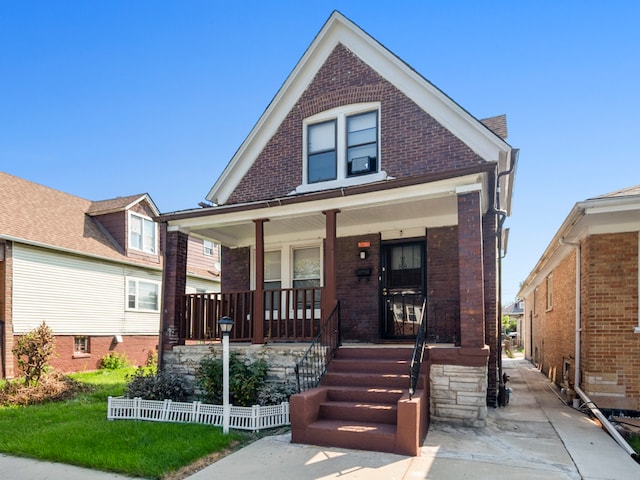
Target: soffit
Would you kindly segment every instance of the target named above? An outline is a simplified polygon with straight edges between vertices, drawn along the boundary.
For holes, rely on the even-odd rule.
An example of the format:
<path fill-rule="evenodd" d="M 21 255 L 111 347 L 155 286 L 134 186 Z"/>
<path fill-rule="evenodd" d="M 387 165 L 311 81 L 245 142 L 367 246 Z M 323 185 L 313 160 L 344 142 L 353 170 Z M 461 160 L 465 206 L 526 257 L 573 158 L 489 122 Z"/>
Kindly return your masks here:
<path fill-rule="evenodd" d="M 337 237 L 343 237 L 368 233 L 381 233 L 387 238 L 414 234 L 424 235 L 424 229 L 457 224 L 457 192 L 460 188 L 479 189 L 483 191 L 483 212 L 488 208 L 486 174 L 476 174 L 431 183 L 415 185 L 384 191 L 374 191 L 356 195 L 335 197 L 281 206 L 276 202 L 266 208 L 262 202 L 259 208 L 212 215 L 203 214 L 199 216 L 168 221 L 169 229 L 178 229 L 191 235 L 210 239 L 230 247 L 241 247 L 255 244 L 255 219 L 269 219 L 264 224 L 265 243 L 299 242 L 317 240 L 325 237 L 326 218 L 323 212 L 329 210 L 339 210 L 337 217 Z"/>

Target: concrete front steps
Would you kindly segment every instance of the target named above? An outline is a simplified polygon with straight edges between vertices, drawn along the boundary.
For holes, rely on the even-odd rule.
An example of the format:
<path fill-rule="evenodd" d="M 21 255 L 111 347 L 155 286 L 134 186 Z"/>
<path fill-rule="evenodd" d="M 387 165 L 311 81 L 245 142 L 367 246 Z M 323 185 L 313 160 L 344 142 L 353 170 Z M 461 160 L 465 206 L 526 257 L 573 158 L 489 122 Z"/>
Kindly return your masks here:
<path fill-rule="evenodd" d="M 408 396 L 409 380 L 409 370 L 412 347 L 340 347 L 319 387 L 291 397 L 290 410 L 293 443 L 299 443 L 396 453 L 417 456 L 420 444 L 426 435 L 427 423 L 426 367 L 422 372 L 417 391 L 410 401 Z"/>

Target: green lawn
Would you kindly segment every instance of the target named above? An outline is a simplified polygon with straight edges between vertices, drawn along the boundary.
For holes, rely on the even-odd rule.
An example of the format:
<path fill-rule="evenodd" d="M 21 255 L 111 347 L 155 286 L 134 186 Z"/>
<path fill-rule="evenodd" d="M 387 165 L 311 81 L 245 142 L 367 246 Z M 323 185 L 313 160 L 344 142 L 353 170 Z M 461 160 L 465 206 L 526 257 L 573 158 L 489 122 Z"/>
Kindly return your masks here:
<path fill-rule="evenodd" d="M 193 424 L 178 424 L 121 420 L 107 421 L 107 396 L 120 396 L 124 390 L 126 373 L 133 373 L 132 369 L 124 370 L 104 370 L 73 375 L 77 380 L 95 385 L 94 392 L 81 394 L 73 400 L 25 407 L 0 407 L 0 451 L 4 453 L 72 464 L 102 470 L 122 473 L 138 477 L 158 479 L 212 453 L 227 449 L 233 444 L 248 442 L 249 435 L 233 432 L 225 437 L 220 428 Z"/>

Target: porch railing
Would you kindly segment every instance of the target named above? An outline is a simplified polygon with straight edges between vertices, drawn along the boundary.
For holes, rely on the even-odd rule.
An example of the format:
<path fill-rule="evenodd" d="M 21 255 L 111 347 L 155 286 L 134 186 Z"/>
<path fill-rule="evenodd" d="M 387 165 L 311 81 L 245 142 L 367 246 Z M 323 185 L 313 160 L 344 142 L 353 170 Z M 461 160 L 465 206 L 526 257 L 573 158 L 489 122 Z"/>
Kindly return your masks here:
<path fill-rule="evenodd" d="M 322 288 L 290 288 L 265 291 L 265 318 L 264 333 L 267 340 L 310 341 L 318 333 L 321 323 L 321 306 Z"/>
<path fill-rule="evenodd" d="M 409 392 L 409 399 L 411 400 L 415 392 L 424 355 L 424 350 L 426 343 L 426 311 L 425 307 L 426 303 L 426 299 L 424 299 L 421 312 L 420 324 L 417 335 L 412 356 L 409 375 L 410 379 Z"/>
<path fill-rule="evenodd" d="M 300 361 L 295 365 L 295 369 L 298 392 L 309 390 L 318 386 L 330 363 L 340 343 L 339 334 L 340 305 L 336 302 L 336 306 L 325 322 Z"/>
<path fill-rule="evenodd" d="M 221 339 L 222 335 L 218 325 L 218 321 L 222 316 L 227 316 L 233 319 L 235 323 L 230 335 L 230 341 L 251 341 L 253 332 L 251 318 L 253 308 L 254 294 L 253 290 L 244 292 L 190 294 L 184 295 L 184 309 L 181 319 L 179 336 L 181 340 L 201 341 Z"/>
<path fill-rule="evenodd" d="M 224 316 L 229 316 L 235 323 L 230 336 L 230 341 L 253 341 L 255 291 L 227 293 L 201 293 L 184 295 L 182 313 L 179 326 L 179 338 L 183 341 L 197 341 L 218 340 L 222 337 L 217 321 Z M 269 341 L 311 341 L 320 329 L 322 288 L 303 288 L 268 290 L 264 292 L 264 314 L 255 321 L 264 321 L 264 337 Z"/>

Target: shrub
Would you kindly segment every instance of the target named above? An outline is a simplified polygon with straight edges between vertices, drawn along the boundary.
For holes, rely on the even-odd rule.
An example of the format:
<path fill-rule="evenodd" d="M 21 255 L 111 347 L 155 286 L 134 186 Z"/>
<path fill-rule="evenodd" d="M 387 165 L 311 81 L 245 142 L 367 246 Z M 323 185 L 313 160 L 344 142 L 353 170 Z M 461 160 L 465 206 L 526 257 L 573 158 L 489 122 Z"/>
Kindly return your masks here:
<path fill-rule="evenodd" d="M 288 402 L 291 395 L 297 393 L 297 387 L 292 384 L 265 384 L 260 390 L 258 394 L 258 400 L 259 404 L 264 406 L 269 405 L 278 405 L 284 402 Z"/>
<path fill-rule="evenodd" d="M 19 405 L 23 406 L 73 398 L 77 393 L 89 390 L 89 387 L 62 374 L 59 372 L 53 371 L 42 377 L 37 385 L 31 386 L 26 385 L 21 379 L 6 382 L 0 390 L 0 405 Z"/>
<path fill-rule="evenodd" d="M 168 400 L 183 402 L 189 400 L 193 393 L 193 389 L 183 377 L 174 373 L 163 371 L 155 373 L 144 368 L 138 368 L 134 374 L 127 376 L 128 383 L 125 392 L 125 397 L 130 398 L 138 397 L 150 400 Z"/>
<path fill-rule="evenodd" d="M 154 348 L 153 350 L 149 351 L 147 360 L 146 361 L 145 366 L 149 369 L 153 371 L 155 373 L 157 372 L 158 364 L 158 353 L 157 349 Z"/>
<path fill-rule="evenodd" d="M 251 363 L 242 361 L 237 353 L 231 353 L 229 361 L 229 395 L 231 404 L 239 406 L 251 406 L 257 404 L 259 392 L 265 383 L 268 369 L 267 362 L 261 359 Z M 201 392 L 202 401 L 218 405 L 223 403 L 223 360 L 210 356 L 204 358 L 200 363 L 195 375 L 197 384 Z"/>
<path fill-rule="evenodd" d="M 125 354 L 119 354 L 116 352 L 112 352 L 102 357 L 99 364 L 99 368 L 102 369 L 114 370 L 129 367 L 130 365 L 129 359 L 127 358 Z"/>
<path fill-rule="evenodd" d="M 12 351 L 16 355 L 18 366 L 25 376 L 25 384 L 28 386 L 37 385 L 45 369 L 48 365 L 48 361 L 54 352 L 54 338 L 53 331 L 43 321 L 41 325 L 35 329 L 20 337 Z"/>

